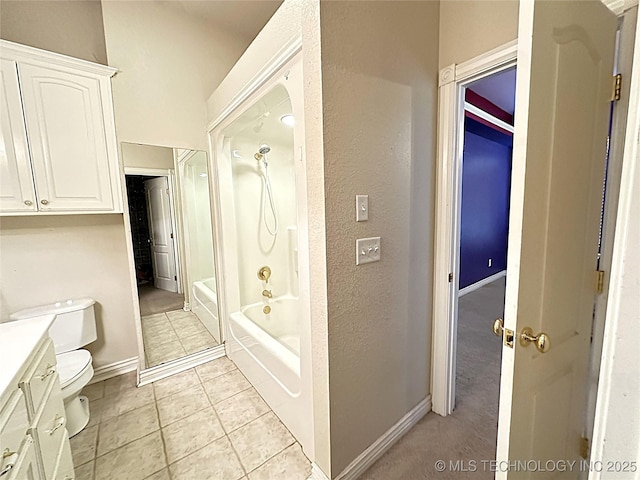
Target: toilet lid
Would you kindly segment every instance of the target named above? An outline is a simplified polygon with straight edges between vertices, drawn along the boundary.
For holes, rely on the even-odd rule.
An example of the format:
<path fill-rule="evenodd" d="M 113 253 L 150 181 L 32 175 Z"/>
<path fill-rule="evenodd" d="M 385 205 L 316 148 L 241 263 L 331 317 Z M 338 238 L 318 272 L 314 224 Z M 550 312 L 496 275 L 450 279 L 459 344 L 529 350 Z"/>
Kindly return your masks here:
<path fill-rule="evenodd" d="M 65 387 L 67 385 L 77 376 L 83 372 L 85 368 L 91 364 L 91 355 L 87 350 L 81 349 L 60 354 L 56 356 L 58 372 L 60 379 L 61 387 Z"/>

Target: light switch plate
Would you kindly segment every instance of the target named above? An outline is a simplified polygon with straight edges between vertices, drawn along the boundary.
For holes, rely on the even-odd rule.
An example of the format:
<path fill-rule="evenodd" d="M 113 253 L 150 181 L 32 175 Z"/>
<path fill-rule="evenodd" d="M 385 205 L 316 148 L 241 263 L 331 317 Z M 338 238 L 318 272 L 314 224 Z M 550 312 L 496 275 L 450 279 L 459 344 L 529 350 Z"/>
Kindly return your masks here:
<path fill-rule="evenodd" d="M 356 265 L 380 261 L 381 256 L 380 237 L 370 237 L 372 238 L 356 239 Z"/>
<path fill-rule="evenodd" d="M 356 222 L 368 221 L 368 214 L 369 210 L 368 203 L 368 195 L 356 195 Z"/>

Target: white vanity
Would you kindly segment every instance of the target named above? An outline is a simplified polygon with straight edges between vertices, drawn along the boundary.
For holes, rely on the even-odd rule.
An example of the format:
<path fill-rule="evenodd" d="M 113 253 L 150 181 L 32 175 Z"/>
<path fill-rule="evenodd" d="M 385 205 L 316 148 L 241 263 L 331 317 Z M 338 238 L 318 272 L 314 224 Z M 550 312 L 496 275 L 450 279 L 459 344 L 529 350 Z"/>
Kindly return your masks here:
<path fill-rule="evenodd" d="M 66 428 L 65 412 L 53 345 L 47 331 L 54 319 L 53 314 L 30 319 L 0 324 L 0 480 L 71 480 L 75 478 L 69 440 Z"/>

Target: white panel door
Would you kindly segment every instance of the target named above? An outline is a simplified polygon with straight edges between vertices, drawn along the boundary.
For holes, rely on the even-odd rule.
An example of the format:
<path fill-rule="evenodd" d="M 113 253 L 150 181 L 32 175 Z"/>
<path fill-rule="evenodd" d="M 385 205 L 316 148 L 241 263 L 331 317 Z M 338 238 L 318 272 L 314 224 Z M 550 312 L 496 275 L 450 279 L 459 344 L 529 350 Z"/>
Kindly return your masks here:
<path fill-rule="evenodd" d="M 611 93 L 616 19 L 600 1 L 553 2 L 537 1 L 520 1 L 520 14 L 511 205 L 504 328 L 514 331 L 513 349 L 506 345 L 509 335 L 504 332 L 497 459 L 497 478 L 578 478 L 578 467 L 566 472 L 551 471 L 531 473 L 533 467 L 511 466 L 500 462 L 579 460 L 580 438 L 586 425 L 587 373 L 590 351 L 590 338 L 595 292 L 595 275 L 601 201 Z M 550 349 L 542 354 L 534 343 L 526 342 L 523 332 L 529 326 L 534 334 L 548 333 Z"/>
<path fill-rule="evenodd" d="M 37 210 L 36 199 L 21 101 L 16 62 L 2 59 L 0 77 L 0 212 L 21 212 Z"/>
<path fill-rule="evenodd" d="M 21 63 L 19 69 L 25 115 L 40 211 L 109 211 L 114 207 L 99 79 L 94 77 L 68 73 L 39 66 Z"/>
<path fill-rule="evenodd" d="M 158 177 L 144 182 L 147 201 L 149 224 L 151 239 L 152 264 L 154 273 L 154 284 L 157 288 L 177 293 L 176 262 L 171 215 L 171 207 L 169 197 L 169 189 L 167 177 Z"/>

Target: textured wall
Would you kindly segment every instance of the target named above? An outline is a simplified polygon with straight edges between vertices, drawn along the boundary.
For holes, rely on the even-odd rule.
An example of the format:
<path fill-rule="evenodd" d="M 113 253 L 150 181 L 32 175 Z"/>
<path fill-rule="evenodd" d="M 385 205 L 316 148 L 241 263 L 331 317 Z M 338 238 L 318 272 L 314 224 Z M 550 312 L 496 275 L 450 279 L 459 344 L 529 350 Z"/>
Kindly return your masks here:
<path fill-rule="evenodd" d="M 100 0 L 26 1 L 1 0 L 0 9 L 0 38 L 102 64 L 107 64 L 107 58 L 101 4 Z"/>
<path fill-rule="evenodd" d="M 439 67 L 442 68 L 453 63 L 460 63 L 517 38 L 519 1 L 515 0 L 442 0 L 440 10 L 439 55 Z"/>
<path fill-rule="evenodd" d="M 333 1 L 321 3 L 321 19 L 326 217 L 326 242 L 328 287 L 329 378 L 331 406 L 331 474 L 335 476 L 429 393 L 433 207 L 435 164 L 435 130 L 437 101 L 439 4 L 435 2 L 363 2 Z M 381 235 L 382 260 L 378 263 L 355 266 L 355 239 Z M 356 194 L 369 194 L 369 222 L 355 223 L 354 198 Z"/>

